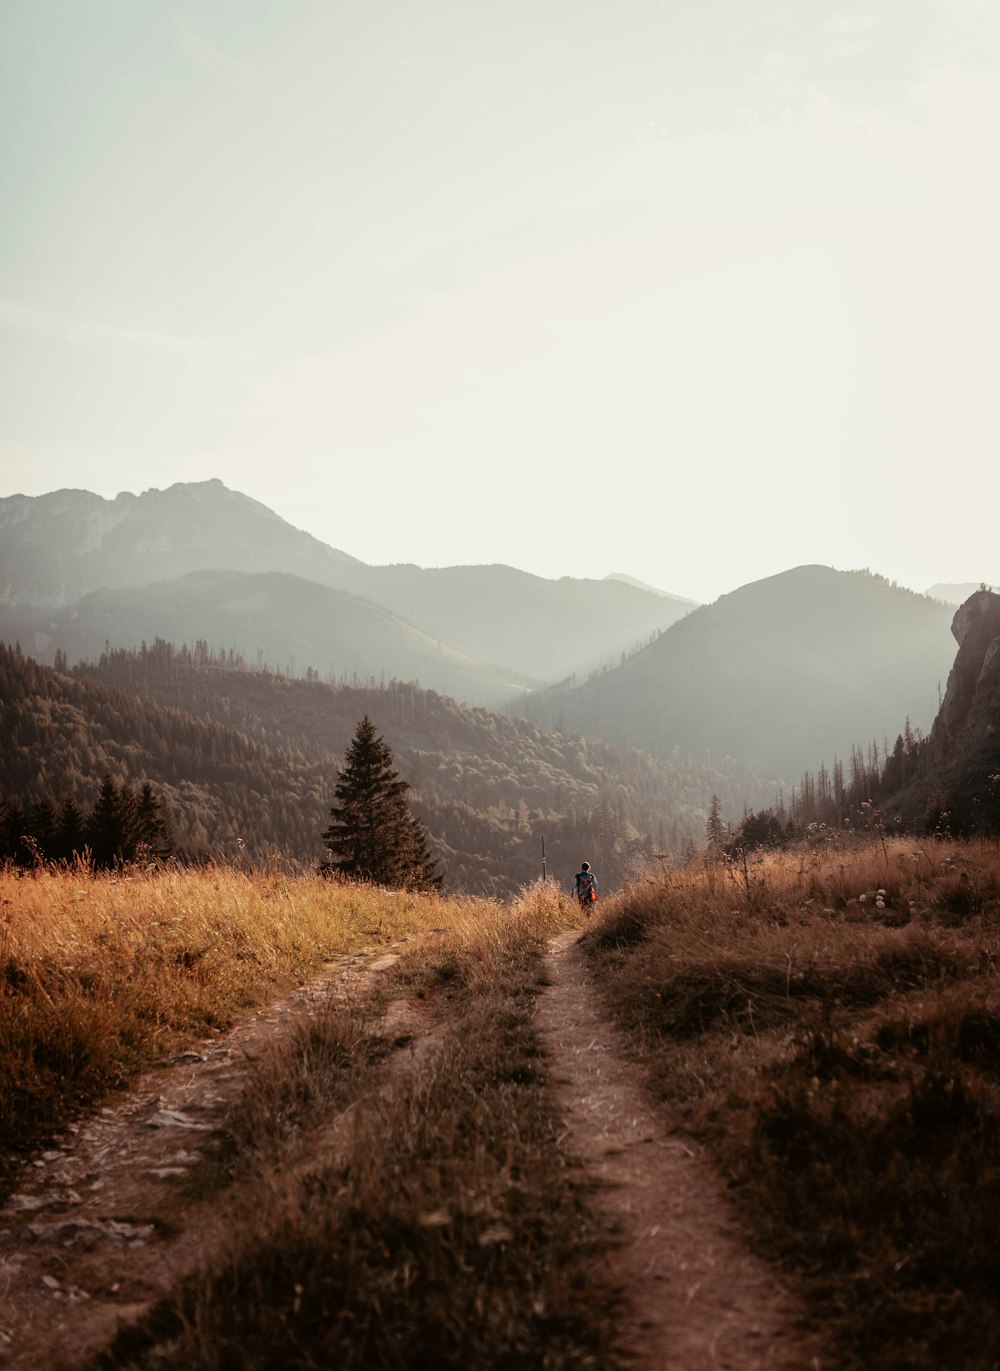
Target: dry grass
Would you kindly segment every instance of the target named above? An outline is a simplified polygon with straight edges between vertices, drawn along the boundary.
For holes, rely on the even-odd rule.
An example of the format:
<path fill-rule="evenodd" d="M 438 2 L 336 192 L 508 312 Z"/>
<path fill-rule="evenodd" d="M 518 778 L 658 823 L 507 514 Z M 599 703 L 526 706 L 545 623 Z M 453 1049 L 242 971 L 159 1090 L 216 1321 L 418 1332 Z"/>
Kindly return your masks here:
<path fill-rule="evenodd" d="M 845 1358 L 870 1371 L 927 1371 L 949 1365 L 980 1371 L 1000 1365 L 1000 1125 L 1000 853 L 985 845 L 934 844 L 921 847 L 896 841 L 849 847 L 825 844 L 813 850 L 661 873 L 610 901 L 586 941 L 610 1003 L 679 1122 L 713 1149 L 762 1247 L 798 1272 L 816 1317 L 837 1338 Z"/>
<path fill-rule="evenodd" d="M 141 1068 L 182 1041 L 228 1027 L 235 1016 L 315 971 L 324 958 L 394 941 L 448 921 L 453 902 L 338 885 L 317 878 L 212 868 L 103 876 L 84 871 L 0 872 L 0 1189 L 6 1188 L 21 1157 L 44 1141 L 84 1105 L 127 1083 Z"/>
<path fill-rule="evenodd" d="M 436 1045 L 355 1110 L 341 1157 L 294 1179 L 280 1152 L 258 1170 L 253 1181 L 256 1211 L 223 1263 L 176 1292 L 143 1327 L 124 1331 L 97 1366 L 114 1369 L 181 1366 L 197 1371 L 266 1368 L 524 1368 L 615 1367 L 612 1293 L 597 1284 L 595 1254 L 606 1237 L 571 1182 L 546 1086 L 545 1063 L 531 1022 L 547 935 L 573 910 L 553 892 L 536 887 L 511 909 L 471 900 L 458 909 L 448 934 L 407 954 L 395 978 L 395 991 L 443 1000 L 447 1018 Z"/>
<path fill-rule="evenodd" d="M 376 991 L 344 1001 L 331 997 L 321 1009 L 300 1017 L 287 1037 L 268 1044 L 257 1060 L 245 1088 L 228 1111 L 224 1123 L 189 1174 L 184 1188 L 188 1198 L 216 1197 L 234 1183 L 241 1183 L 254 1205 L 260 1203 L 255 1180 L 262 1173 L 289 1164 L 297 1148 L 309 1149 L 312 1133 L 371 1089 L 375 1069 L 390 1054 L 391 1046 L 383 1035 L 382 998 Z"/>

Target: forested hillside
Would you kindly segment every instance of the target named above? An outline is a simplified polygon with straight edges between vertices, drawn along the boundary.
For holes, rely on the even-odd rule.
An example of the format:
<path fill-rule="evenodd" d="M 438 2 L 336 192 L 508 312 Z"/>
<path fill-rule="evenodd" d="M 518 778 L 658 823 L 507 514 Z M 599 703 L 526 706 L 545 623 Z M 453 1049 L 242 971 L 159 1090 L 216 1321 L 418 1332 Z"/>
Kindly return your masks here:
<path fill-rule="evenodd" d="M 307 865 L 318 863 L 339 763 L 359 718 L 367 712 L 393 749 L 398 770 L 412 785 L 413 809 L 426 824 L 452 889 L 509 891 L 540 874 L 543 836 L 551 873 L 567 878 L 584 856 L 592 861 L 607 888 L 655 851 L 681 852 L 691 839 L 701 842 L 710 795 L 716 793 L 730 812 L 773 802 L 773 790 L 734 768 L 727 773 L 678 754 L 660 763 L 632 749 L 542 729 L 534 723 L 464 706 L 412 685 L 339 686 L 248 670 L 236 657 L 221 661 L 203 647 L 190 652 L 157 642 L 150 650 L 108 652 L 97 665 L 66 671 L 43 667 L 13 649 L 0 646 L 0 730 L 7 743 L 0 760 L 0 789 L 19 798 L 46 792 L 91 803 L 105 771 L 132 785 L 149 779 L 165 802 L 181 851 L 258 859 L 278 853 Z"/>

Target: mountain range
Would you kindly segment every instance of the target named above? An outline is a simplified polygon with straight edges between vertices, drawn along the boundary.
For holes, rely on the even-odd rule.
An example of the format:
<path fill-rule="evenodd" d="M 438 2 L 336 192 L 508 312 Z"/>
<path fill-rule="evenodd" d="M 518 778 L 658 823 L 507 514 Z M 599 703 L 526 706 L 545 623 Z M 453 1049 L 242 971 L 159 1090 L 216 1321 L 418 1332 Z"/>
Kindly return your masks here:
<path fill-rule="evenodd" d="M 736 759 L 762 775 L 788 781 L 872 738 L 894 737 L 907 719 L 916 732 L 929 730 L 953 656 L 948 595 L 960 588 L 940 585 L 937 598 L 915 594 L 872 574 L 805 565 L 740 588 L 703 607 L 617 573 L 602 580 L 541 578 L 503 565 L 424 568 L 406 564 L 373 567 L 294 528 L 265 506 L 213 479 L 109 499 L 75 489 L 0 500 L 0 640 L 17 641 L 39 660 L 96 661 L 107 645 L 137 649 L 156 638 L 241 656 L 258 668 L 352 684 L 411 681 L 469 704 L 497 708 L 591 736 L 627 742 L 663 760 L 677 753 Z"/>
<path fill-rule="evenodd" d="M 17 495 L 0 500 L 0 635 L 51 661 L 57 649 L 72 657 L 97 657 L 106 641 L 129 647 L 158 636 L 236 651 L 283 669 L 314 670 L 341 679 L 410 678 L 471 703 L 497 705 L 524 689 L 594 667 L 650 638 L 693 608 L 693 602 L 619 579 L 550 581 L 503 565 L 425 569 L 410 565 L 371 567 L 293 527 L 261 504 L 211 479 L 107 500 L 86 491 L 65 490 L 38 497 Z"/>
<path fill-rule="evenodd" d="M 313 672 L 345 682 L 387 679 L 417 680 L 460 700 L 486 702 L 507 701 L 525 686 L 514 673 L 474 658 L 442 642 L 377 603 L 285 572 L 216 571 L 199 571 L 137 587 L 91 591 L 67 607 L 46 614 L 42 623 L 30 618 L 26 630 L 20 613 L 9 616 L 21 643 L 32 643 L 39 656 L 48 655 L 57 647 L 72 661 L 97 659 L 105 644 L 137 647 L 156 638 L 180 644 L 203 642 L 218 650 L 235 652 L 294 676 Z"/>

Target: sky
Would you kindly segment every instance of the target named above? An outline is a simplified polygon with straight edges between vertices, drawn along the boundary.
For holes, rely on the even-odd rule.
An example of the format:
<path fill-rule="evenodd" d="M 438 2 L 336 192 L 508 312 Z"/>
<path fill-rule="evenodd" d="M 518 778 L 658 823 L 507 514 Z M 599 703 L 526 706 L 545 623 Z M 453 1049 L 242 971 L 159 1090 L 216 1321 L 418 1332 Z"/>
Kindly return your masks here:
<path fill-rule="evenodd" d="M 0 496 L 81 487 L 107 496 L 217 477 L 330 544 L 370 563 L 506 563 L 549 577 L 624 573 L 699 601 L 803 563 L 869 568 L 920 591 L 937 582 L 1000 581 L 1000 253 L 1000 7 L 992 0 L 883 0 L 855 5 L 802 0 L 252 0 L 5 0 L 0 12 Z"/>

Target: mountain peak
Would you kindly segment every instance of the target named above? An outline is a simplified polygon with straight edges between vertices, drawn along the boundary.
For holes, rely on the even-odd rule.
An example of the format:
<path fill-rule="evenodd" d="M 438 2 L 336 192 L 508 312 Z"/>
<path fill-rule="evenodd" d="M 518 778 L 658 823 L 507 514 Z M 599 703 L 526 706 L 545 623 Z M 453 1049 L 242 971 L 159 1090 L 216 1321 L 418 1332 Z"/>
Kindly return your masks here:
<path fill-rule="evenodd" d="M 120 589 L 173 579 L 190 572 L 223 568 L 240 571 L 281 570 L 327 585 L 335 583 L 337 568 L 357 561 L 289 524 L 264 505 L 214 479 L 190 483 L 178 482 L 163 490 L 151 488 L 140 495 L 121 491 L 113 501 L 88 491 L 67 489 L 36 497 L 16 495 L 0 501 L 0 603 L 48 610 L 63 607 L 83 594 L 100 588 Z"/>
<path fill-rule="evenodd" d="M 745 760 L 765 774 L 793 779 L 818 759 L 848 756 L 853 743 L 895 732 L 907 714 L 916 726 L 926 727 L 933 717 L 938 682 L 946 672 L 953 650 L 948 636 L 949 608 L 873 575 L 813 564 L 800 566 L 744 586 L 678 620 L 638 653 L 582 684 L 548 692 L 530 711 L 545 724 L 561 716 L 572 729 L 630 742 L 660 757 L 672 755 L 674 748 Z"/>

